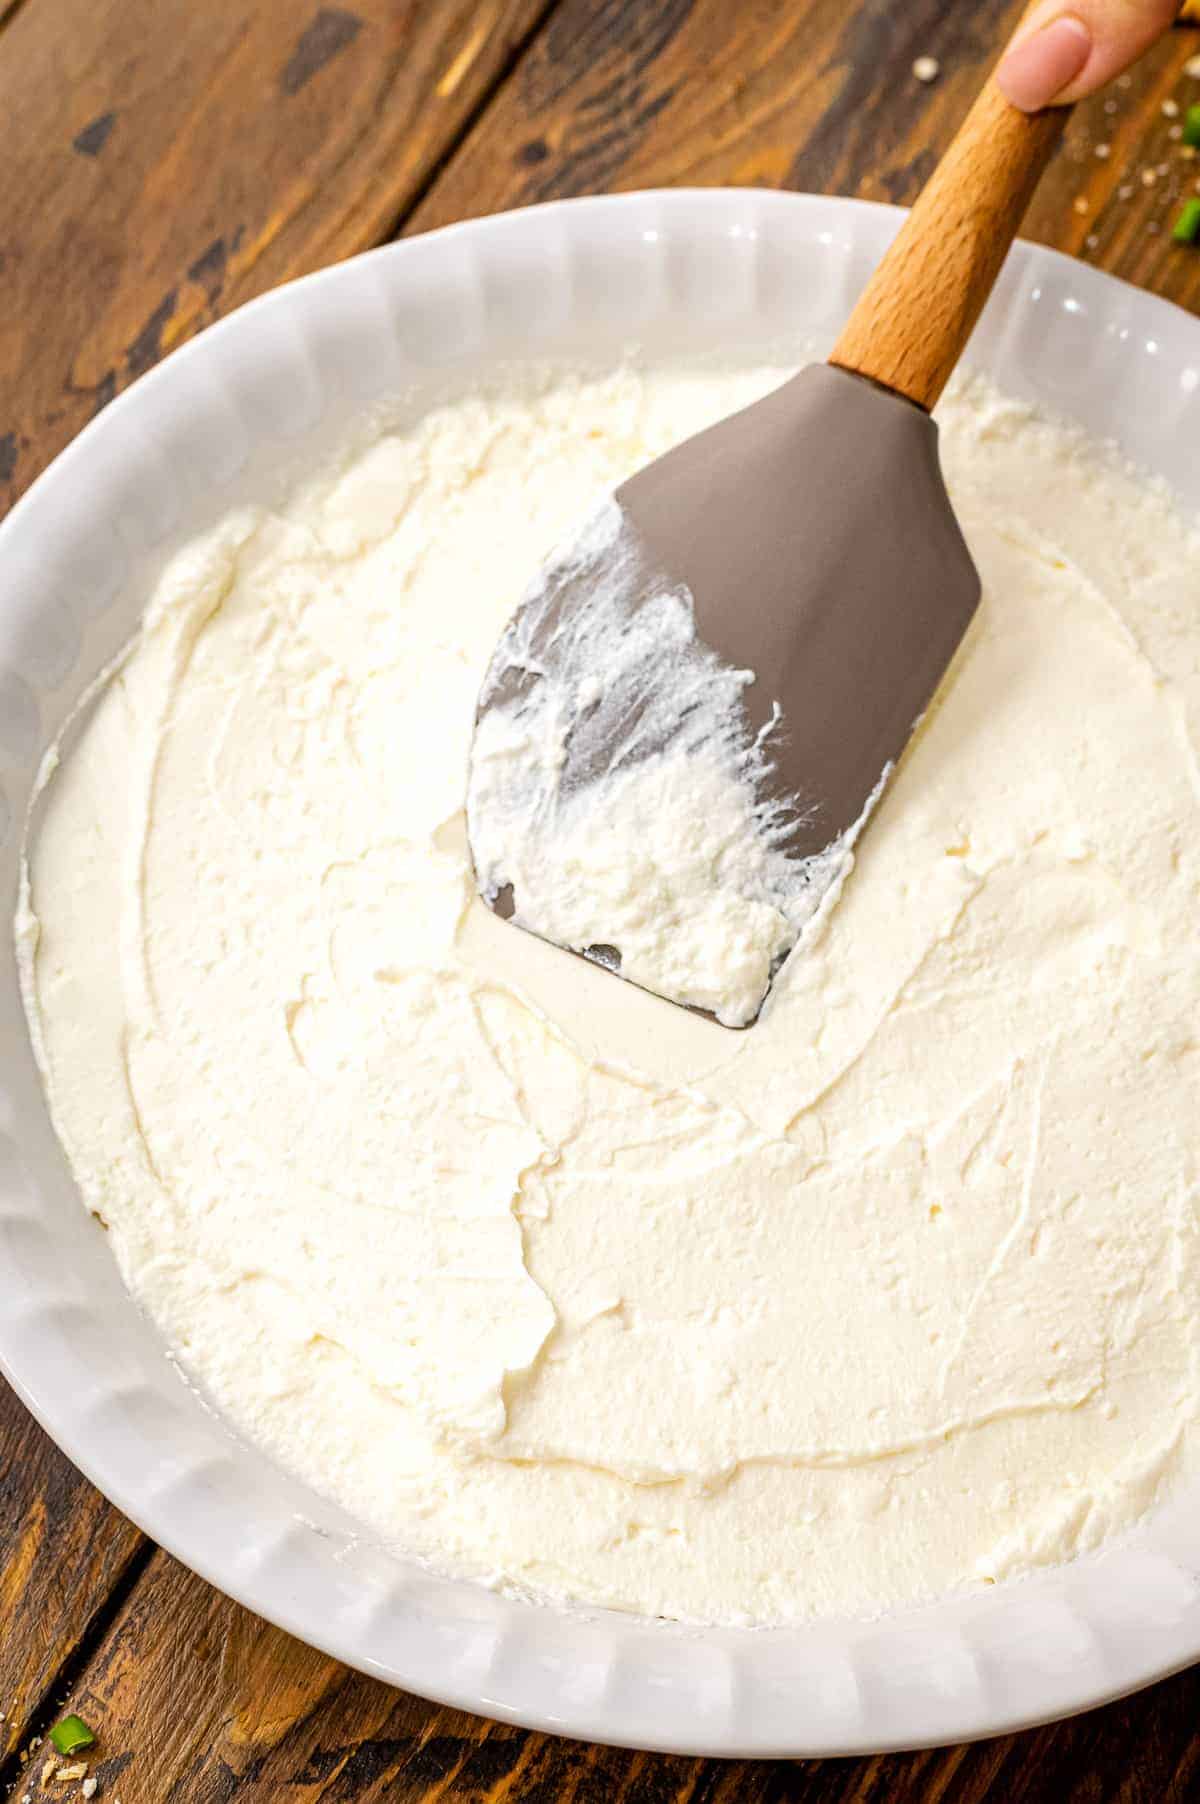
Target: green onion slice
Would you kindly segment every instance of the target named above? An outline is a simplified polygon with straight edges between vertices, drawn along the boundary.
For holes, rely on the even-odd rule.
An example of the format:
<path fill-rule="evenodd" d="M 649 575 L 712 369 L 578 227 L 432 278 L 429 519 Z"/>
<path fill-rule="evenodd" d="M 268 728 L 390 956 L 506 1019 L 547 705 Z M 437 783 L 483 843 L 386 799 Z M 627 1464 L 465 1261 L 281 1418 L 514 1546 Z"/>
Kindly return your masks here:
<path fill-rule="evenodd" d="M 79 1716 L 73 1714 L 68 1716 L 54 1726 L 50 1732 L 50 1738 L 57 1751 L 64 1756 L 71 1756 L 93 1745 L 96 1739 L 95 1734 Z"/>
<path fill-rule="evenodd" d="M 1200 198 L 1192 198 L 1185 203 L 1174 224 L 1172 234 L 1175 241 L 1181 244 L 1194 245 L 1200 238 Z"/>

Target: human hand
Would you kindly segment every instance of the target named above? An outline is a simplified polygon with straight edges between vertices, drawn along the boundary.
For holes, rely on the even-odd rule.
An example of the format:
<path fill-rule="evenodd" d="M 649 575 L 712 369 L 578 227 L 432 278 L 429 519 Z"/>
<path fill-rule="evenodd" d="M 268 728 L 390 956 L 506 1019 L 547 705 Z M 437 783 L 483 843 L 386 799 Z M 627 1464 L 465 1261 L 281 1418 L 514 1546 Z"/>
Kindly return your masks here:
<path fill-rule="evenodd" d="M 1023 23 L 996 76 L 1002 90 L 1014 105 L 1031 113 L 1047 106 L 1070 104 L 1097 91 L 1134 62 L 1168 29 L 1179 12 L 1179 0 L 1044 0 Z"/>

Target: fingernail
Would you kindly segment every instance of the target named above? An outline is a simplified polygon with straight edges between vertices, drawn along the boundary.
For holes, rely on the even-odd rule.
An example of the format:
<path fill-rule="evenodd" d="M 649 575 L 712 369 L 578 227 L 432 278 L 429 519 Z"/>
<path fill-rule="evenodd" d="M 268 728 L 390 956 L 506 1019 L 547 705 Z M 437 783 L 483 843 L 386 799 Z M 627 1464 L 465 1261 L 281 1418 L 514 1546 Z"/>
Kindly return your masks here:
<path fill-rule="evenodd" d="M 1082 73 L 1090 58 L 1093 48 L 1092 34 L 1082 20 L 1069 15 L 1026 37 L 1008 53 L 996 74 L 1001 89 L 1012 104 L 1027 112 L 1037 111 L 1049 105 Z"/>

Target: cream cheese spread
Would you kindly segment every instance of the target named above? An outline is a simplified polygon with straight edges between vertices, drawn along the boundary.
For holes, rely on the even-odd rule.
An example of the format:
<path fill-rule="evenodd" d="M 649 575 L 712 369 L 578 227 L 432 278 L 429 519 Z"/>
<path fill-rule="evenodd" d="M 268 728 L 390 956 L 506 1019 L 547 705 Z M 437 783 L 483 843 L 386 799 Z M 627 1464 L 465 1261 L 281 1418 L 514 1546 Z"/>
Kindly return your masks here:
<path fill-rule="evenodd" d="M 942 412 L 948 484 L 984 580 L 985 601 L 948 679 L 884 797 L 838 905 L 784 970 L 757 1026 L 732 1034 L 499 922 L 475 896 L 462 815 L 476 691 L 506 620 L 549 546 L 642 462 L 781 381 L 784 371 L 666 371 L 530 380 L 442 410 L 349 456 L 278 511 L 241 511 L 173 561 L 149 604 L 141 634 L 47 786 L 19 926 L 27 998 L 55 1119 L 87 1205 L 105 1221 L 124 1276 L 192 1374 L 238 1427 L 388 1542 L 489 1582 L 694 1620 L 766 1622 L 899 1605 L 1073 1557 L 1126 1528 L 1200 1462 L 1200 541 L 1166 496 L 1091 443 L 973 380 L 958 385 Z"/>

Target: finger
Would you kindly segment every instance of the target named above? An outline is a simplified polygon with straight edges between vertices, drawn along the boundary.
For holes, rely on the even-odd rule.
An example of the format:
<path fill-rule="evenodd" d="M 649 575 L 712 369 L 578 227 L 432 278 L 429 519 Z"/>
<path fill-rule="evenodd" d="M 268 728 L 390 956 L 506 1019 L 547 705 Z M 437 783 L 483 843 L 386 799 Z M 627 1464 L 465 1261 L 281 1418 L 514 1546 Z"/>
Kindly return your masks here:
<path fill-rule="evenodd" d="M 1025 23 L 996 74 L 1000 87 L 1013 104 L 1027 111 L 1071 103 L 1097 91 L 1143 54 L 1171 24 L 1179 9 L 1178 0 L 1045 0 Z"/>

